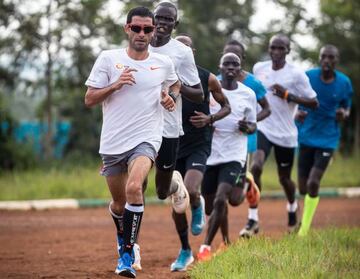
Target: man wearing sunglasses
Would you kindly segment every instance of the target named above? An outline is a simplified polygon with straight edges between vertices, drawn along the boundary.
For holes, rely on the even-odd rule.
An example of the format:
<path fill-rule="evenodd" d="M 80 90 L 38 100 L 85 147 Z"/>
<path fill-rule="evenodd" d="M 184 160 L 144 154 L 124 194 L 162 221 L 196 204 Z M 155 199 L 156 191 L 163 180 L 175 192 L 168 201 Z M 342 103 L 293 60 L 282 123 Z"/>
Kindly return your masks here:
<path fill-rule="evenodd" d="M 144 209 L 142 186 L 151 168 L 161 144 L 163 127 L 163 107 L 171 112 L 176 106 L 173 100 L 162 88 L 169 87 L 171 92 L 177 95 L 181 87 L 172 62 L 167 56 L 147 51 L 154 29 L 154 17 L 151 11 L 143 7 L 138 7 L 133 9 L 128 13 L 125 28 L 129 41 L 127 48 L 103 51 L 97 59 L 86 82 L 88 87 L 85 97 L 85 104 L 90 107 L 102 103 L 103 121 L 99 152 L 103 161 L 103 166 L 101 173 L 106 179 L 112 198 L 109 209 L 117 230 L 117 238 L 119 258 L 115 273 L 127 277 L 136 278 L 136 271 L 132 268 L 133 258 L 133 246 L 137 238 Z"/>
<path fill-rule="evenodd" d="M 279 181 L 283 188 L 288 201 L 287 205 L 288 217 L 288 231 L 292 232 L 296 229 L 297 223 L 297 210 L 298 206 L 295 197 L 296 187 L 291 177 L 291 173 L 294 157 L 295 149 L 297 145 L 297 130 L 294 119 L 294 115 L 298 105 L 313 109 L 317 108 L 318 104 L 315 91 L 311 87 L 309 80 L 305 73 L 300 69 L 286 61 L 286 57 L 290 50 L 290 41 L 288 37 L 280 34 L 271 37 L 268 50 L 271 60 L 263 62 L 259 62 L 255 64 L 253 70 L 255 77 L 259 79 L 265 87 L 267 92 L 266 96 L 271 108 L 271 115 L 258 123 L 258 135 L 257 151 L 255 152 L 251 166 L 251 172 L 260 190 L 262 185 L 260 180 L 264 164 L 273 147 L 276 159 Z M 257 210 L 258 205 L 253 204 L 252 209 L 256 212 L 252 213 L 257 217 Z"/>

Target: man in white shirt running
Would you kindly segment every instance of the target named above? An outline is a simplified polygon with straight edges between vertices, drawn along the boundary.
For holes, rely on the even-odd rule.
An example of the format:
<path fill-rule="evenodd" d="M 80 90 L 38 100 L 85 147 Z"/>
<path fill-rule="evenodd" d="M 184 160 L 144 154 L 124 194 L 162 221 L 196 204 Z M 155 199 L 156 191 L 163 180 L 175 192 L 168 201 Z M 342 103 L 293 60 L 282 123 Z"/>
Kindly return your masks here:
<path fill-rule="evenodd" d="M 85 104 L 90 107 L 102 103 L 103 121 L 99 152 L 103 161 L 103 167 L 101 173 L 105 176 L 112 197 L 112 201 L 109 206 L 109 210 L 116 226 L 119 258 L 115 273 L 127 277 L 136 278 L 136 271 L 132 268 L 133 258 L 133 246 L 137 237 L 144 209 L 142 186 L 151 168 L 161 144 L 163 128 L 163 106 L 170 111 L 174 110 L 175 104 L 171 97 L 161 89 L 168 86 L 172 92 L 179 93 L 180 85 L 172 61 L 166 56 L 149 52 L 148 48 L 154 29 L 154 14 L 145 7 L 137 7 L 128 12 L 126 24 L 124 28 L 129 40 L 128 48 L 103 51 L 98 57 L 86 82 L 88 88 L 85 97 Z"/>
<path fill-rule="evenodd" d="M 296 214 L 298 206 L 295 196 L 296 188 L 294 183 L 291 178 L 291 173 L 294 157 L 295 149 L 297 145 L 297 129 L 294 121 L 294 117 L 298 104 L 313 109 L 317 108 L 318 104 L 315 91 L 311 87 L 309 80 L 306 75 L 305 72 L 293 65 L 286 62 L 286 56 L 290 51 L 290 41 L 288 37 L 281 34 L 277 34 L 271 38 L 268 49 L 271 60 L 263 62 L 259 62 L 254 65 L 253 70 L 255 77 L 259 79 L 265 87 L 267 91 L 266 95 L 271 108 L 271 115 L 258 123 L 258 141 L 257 150 L 254 155 L 250 170 L 260 190 L 262 185 L 260 180 L 264 164 L 273 146 L 277 165 L 279 180 L 285 192 L 288 202 L 287 206 L 288 216 L 288 229 L 290 233 L 296 228 L 297 222 L 297 216 Z M 251 229 L 256 233 L 259 229 L 258 205 L 250 206 L 250 218 L 249 222 L 253 220 Z"/>
<path fill-rule="evenodd" d="M 182 97 L 186 98 L 194 102 L 199 103 L 203 102 L 204 96 L 197 70 L 194 59 L 193 53 L 191 49 L 175 39 L 171 38 L 171 34 L 178 24 L 177 15 L 177 9 L 175 5 L 169 2 L 161 2 L 155 9 L 154 13 L 155 17 L 155 28 L 153 37 L 149 47 L 150 52 L 157 53 L 169 56 L 174 63 L 175 69 L 181 83 L 181 96 L 172 92 L 168 93 L 176 100 L 176 109 L 172 112 L 164 112 L 164 127 L 162 143 L 155 162 L 156 171 L 155 176 L 156 191 L 158 198 L 162 200 L 171 197 L 174 214 L 183 214 L 191 202 L 192 214 L 192 227 L 196 227 L 197 231 L 201 231 L 205 224 L 205 214 L 200 197 L 200 191 L 192 191 L 189 193 L 183 181 L 181 174 L 175 170 L 179 145 L 179 137 L 184 134 L 182 126 Z M 140 256 L 136 252 L 134 268 L 141 269 Z M 137 251 L 140 246 L 136 245 Z"/>
<path fill-rule="evenodd" d="M 231 106 L 231 113 L 226 117 L 214 123 L 214 129 L 210 155 L 207 161 L 207 166 L 202 185 L 202 193 L 206 200 L 206 214 L 210 216 L 208 222 L 208 228 L 204 243 L 201 246 L 197 257 L 199 261 L 205 261 L 211 259 L 211 244 L 220 225 L 228 218 L 227 213 L 227 202 L 231 197 L 234 188 L 238 187 L 241 191 L 243 197 L 247 193 L 244 189 L 245 183 L 247 152 L 248 134 L 254 133 L 256 129 L 256 108 L 257 104 L 255 92 L 237 80 L 241 69 L 241 62 L 239 57 L 233 53 L 225 53 L 220 60 L 220 69 L 222 77 L 221 82 L 224 94 L 228 99 Z M 219 106 L 215 101 L 210 102 L 210 109 L 211 113 L 218 110 Z"/>

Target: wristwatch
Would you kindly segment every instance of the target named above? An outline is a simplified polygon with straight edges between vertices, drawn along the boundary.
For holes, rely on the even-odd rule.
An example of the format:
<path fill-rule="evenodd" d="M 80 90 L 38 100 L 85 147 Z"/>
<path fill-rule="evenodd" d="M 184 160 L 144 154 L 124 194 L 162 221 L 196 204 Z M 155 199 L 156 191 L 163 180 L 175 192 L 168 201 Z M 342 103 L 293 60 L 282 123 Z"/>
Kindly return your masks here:
<path fill-rule="evenodd" d="M 177 95 L 178 96 L 175 92 L 171 91 L 167 94 L 173 99 L 173 100 L 176 104 Z"/>

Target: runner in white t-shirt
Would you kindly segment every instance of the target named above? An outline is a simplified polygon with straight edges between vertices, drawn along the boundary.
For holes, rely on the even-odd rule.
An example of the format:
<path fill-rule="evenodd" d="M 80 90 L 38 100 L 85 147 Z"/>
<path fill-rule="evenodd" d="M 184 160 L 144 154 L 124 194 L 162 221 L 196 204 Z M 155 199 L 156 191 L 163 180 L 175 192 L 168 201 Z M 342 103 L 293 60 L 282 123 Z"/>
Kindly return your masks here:
<path fill-rule="evenodd" d="M 166 56 L 149 52 L 148 48 L 154 29 L 154 17 L 151 11 L 143 7 L 133 8 L 128 14 L 125 30 L 129 38 L 128 48 L 103 51 L 97 59 L 86 82 L 88 89 L 85 96 L 85 104 L 90 107 L 102 103 L 103 119 L 99 151 L 103 161 L 102 175 L 105 176 L 112 198 L 109 209 L 117 230 L 117 234 L 119 258 L 116 273 L 123 276 L 136 278 L 136 271 L 132 268 L 133 258 L 133 246 L 136 240 L 144 209 L 142 186 L 151 168 L 161 144 L 163 128 L 163 106 L 170 111 L 175 109 L 175 104 L 172 98 L 161 89 L 169 86 L 171 91 L 179 93 L 180 85 L 172 61 Z"/>
<path fill-rule="evenodd" d="M 253 71 L 255 76 L 259 79 L 266 88 L 267 92 L 266 95 L 271 108 L 271 115 L 258 123 L 258 145 L 251 166 L 251 171 L 257 184 L 261 191 L 261 183 L 260 179 L 264 164 L 273 146 L 277 165 L 279 180 L 285 192 L 288 202 L 287 206 L 288 216 L 288 227 L 290 232 L 296 228 L 297 222 L 297 202 L 295 198 L 296 187 L 294 183 L 291 179 L 291 173 L 293 162 L 295 149 L 297 145 L 297 129 L 295 125 L 294 118 L 296 110 L 298 104 L 314 109 L 318 106 L 316 95 L 310 84 L 305 72 L 293 65 L 286 62 L 286 56 L 290 51 L 290 41 L 288 37 L 284 35 L 278 34 L 271 38 L 269 46 L 269 53 L 271 61 L 260 62 L 254 65 Z M 246 228 L 249 232 L 249 235 L 258 231 L 258 218 L 257 205 L 253 205 L 250 210 L 250 218 L 253 222 L 249 222 Z"/>
<path fill-rule="evenodd" d="M 231 113 L 226 117 L 214 123 L 214 129 L 211 150 L 211 154 L 208 158 L 207 162 L 207 166 L 202 185 L 202 194 L 205 198 L 206 202 L 206 214 L 210 216 L 208 220 L 208 228 L 204 243 L 201 246 L 198 255 L 198 261 L 204 261 L 211 258 L 211 244 L 221 223 L 228 219 L 227 212 L 227 202 L 231 197 L 234 187 L 242 188 L 243 196 L 245 196 L 244 185 L 246 169 L 248 134 L 254 133 L 256 129 L 256 111 L 257 103 L 254 91 L 237 80 L 241 69 L 241 62 L 239 57 L 233 53 L 225 53 L 220 60 L 220 70 L 222 77 L 221 84 L 225 95 L 228 99 L 231 106 Z M 219 110 L 219 105 L 212 100 L 210 107 L 211 112 Z M 228 235 L 226 236 L 225 244 L 229 243 Z M 237 183 L 241 179 L 244 183 Z"/>
<path fill-rule="evenodd" d="M 176 102 L 176 108 L 174 112 L 164 112 L 164 129 L 162 143 L 155 162 L 156 169 L 155 178 L 156 191 L 159 199 L 163 200 L 171 196 L 172 205 L 174 211 L 173 216 L 184 213 L 188 207 L 191 201 L 192 208 L 198 209 L 204 214 L 201 204 L 200 196 L 198 192 L 188 193 L 181 174 L 175 169 L 179 144 L 179 137 L 183 135 L 182 122 L 182 99 L 178 93 L 169 92 Z M 175 65 L 175 69 L 181 83 L 181 95 L 191 101 L 199 103 L 203 102 L 203 92 L 195 63 L 193 54 L 191 49 L 180 42 L 171 38 L 172 32 L 178 24 L 177 17 L 177 9 L 175 5 L 169 2 L 162 2 L 156 7 L 154 12 L 155 18 L 155 31 L 151 43 L 149 47 L 149 51 L 169 56 Z M 139 250 L 135 253 L 135 261 L 133 266 L 137 269 L 141 270 L 140 255 Z M 189 262 L 193 256 L 189 254 L 184 261 Z M 190 200 L 189 193 L 192 198 Z"/>

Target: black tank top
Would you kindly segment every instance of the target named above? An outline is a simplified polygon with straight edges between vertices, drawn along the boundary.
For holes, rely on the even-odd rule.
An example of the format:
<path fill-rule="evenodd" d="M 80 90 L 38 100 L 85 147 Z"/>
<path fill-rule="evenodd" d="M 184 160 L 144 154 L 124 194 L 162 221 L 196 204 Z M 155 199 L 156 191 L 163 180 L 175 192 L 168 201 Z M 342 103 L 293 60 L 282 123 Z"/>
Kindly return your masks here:
<path fill-rule="evenodd" d="M 183 97 L 182 100 L 182 117 L 183 129 L 185 134 L 180 137 L 180 143 L 178 157 L 179 158 L 185 157 L 192 153 L 195 149 L 200 149 L 210 155 L 211 147 L 212 130 L 210 126 L 206 126 L 201 128 L 197 128 L 191 124 L 189 120 L 191 116 L 195 115 L 194 111 L 202 112 L 207 115 L 210 113 L 209 106 L 210 93 L 208 89 L 208 84 L 210 73 L 209 71 L 201 67 L 197 66 L 198 74 L 200 79 L 204 94 L 204 101 L 200 104 L 194 103 Z"/>

